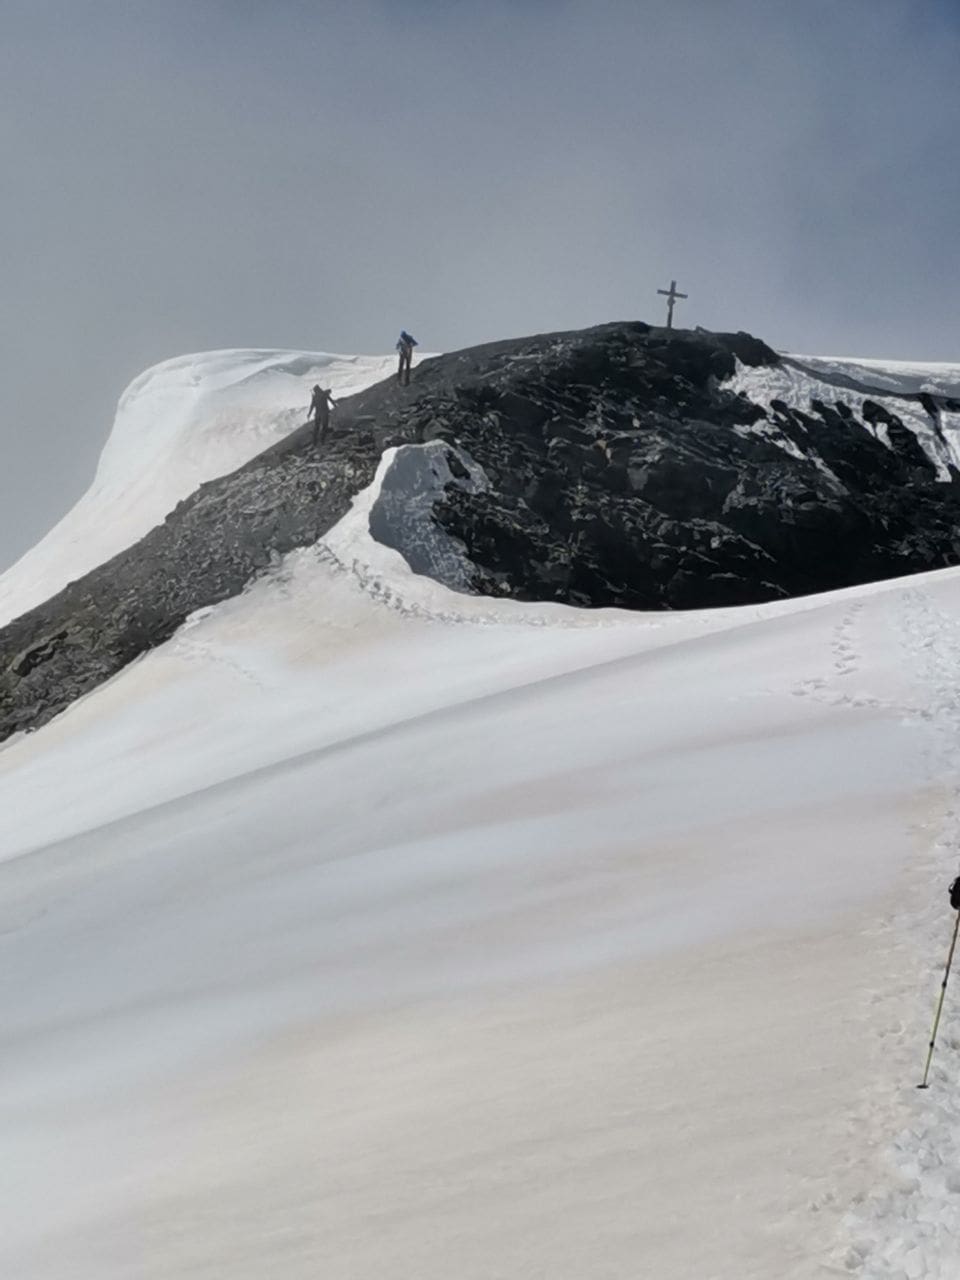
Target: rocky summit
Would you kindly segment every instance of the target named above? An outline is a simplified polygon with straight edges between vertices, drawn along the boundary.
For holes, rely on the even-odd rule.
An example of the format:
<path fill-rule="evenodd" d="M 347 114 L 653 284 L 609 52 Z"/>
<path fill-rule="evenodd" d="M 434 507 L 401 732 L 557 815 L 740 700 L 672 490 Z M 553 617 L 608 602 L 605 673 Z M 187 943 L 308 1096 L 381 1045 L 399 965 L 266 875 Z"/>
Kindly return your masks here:
<path fill-rule="evenodd" d="M 321 539 L 373 477 L 385 449 L 396 448 L 371 514 L 371 534 L 401 552 L 413 568 L 461 591 L 595 607 L 661 610 L 761 602 L 940 567 L 958 555 L 960 483 L 943 426 L 960 404 L 929 392 L 899 393 L 840 376 L 818 375 L 819 396 L 752 396 L 750 386 L 803 385 L 804 370 L 748 334 L 669 331 L 636 322 L 489 344 L 425 360 L 407 388 L 389 380 L 341 403 L 331 440 L 315 448 L 305 427 L 231 474 L 204 485 L 139 542 L 0 631 L 0 737 L 37 726 L 144 651 L 168 638 L 190 613 L 234 595 L 278 556 Z"/>

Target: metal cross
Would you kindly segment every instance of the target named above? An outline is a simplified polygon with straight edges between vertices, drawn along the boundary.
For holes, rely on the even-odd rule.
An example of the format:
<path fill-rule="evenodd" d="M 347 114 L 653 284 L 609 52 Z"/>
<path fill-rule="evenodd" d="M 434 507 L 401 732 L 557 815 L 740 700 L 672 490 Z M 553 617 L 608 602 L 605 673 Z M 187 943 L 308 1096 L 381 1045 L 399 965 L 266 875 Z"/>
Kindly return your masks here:
<path fill-rule="evenodd" d="M 688 295 L 677 291 L 676 286 L 676 281 L 672 280 L 671 285 L 669 290 L 658 289 L 658 294 L 668 297 L 668 310 L 667 329 L 673 328 L 673 312 L 675 301 L 679 299 L 686 299 Z"/>

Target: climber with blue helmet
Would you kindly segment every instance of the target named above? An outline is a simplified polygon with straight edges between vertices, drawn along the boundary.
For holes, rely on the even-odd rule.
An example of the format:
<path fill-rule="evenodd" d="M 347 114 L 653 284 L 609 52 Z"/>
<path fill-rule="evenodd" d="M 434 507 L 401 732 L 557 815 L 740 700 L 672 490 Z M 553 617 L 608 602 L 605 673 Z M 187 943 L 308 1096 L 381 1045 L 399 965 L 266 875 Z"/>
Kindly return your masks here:
<path fill-rule="evenodd" d="M 409 385 L 413 350 L 419 343 L 405 330 L 401 330 L 400 336 L 396 344 L 396 348 L 399 354 L 398 381 L 401 385 Z"/>

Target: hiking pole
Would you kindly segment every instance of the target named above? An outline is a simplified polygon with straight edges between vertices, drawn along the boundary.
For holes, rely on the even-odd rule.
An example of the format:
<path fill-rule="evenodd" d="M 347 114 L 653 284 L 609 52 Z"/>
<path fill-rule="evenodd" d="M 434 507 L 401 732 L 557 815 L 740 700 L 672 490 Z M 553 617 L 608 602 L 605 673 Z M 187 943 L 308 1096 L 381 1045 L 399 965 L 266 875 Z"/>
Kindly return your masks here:
<path fill-rule="evenodd" d="M 960 876 L 950 885 L 950 902 L 957 912 L 952 939 L 949 951 L 929 1044 L 928 1053 L 922 1083 L 916 1087 L 923 1090 L 928 1088 L 928 1076 L 931 1064 L 947 986 L 960 929 Z"/>

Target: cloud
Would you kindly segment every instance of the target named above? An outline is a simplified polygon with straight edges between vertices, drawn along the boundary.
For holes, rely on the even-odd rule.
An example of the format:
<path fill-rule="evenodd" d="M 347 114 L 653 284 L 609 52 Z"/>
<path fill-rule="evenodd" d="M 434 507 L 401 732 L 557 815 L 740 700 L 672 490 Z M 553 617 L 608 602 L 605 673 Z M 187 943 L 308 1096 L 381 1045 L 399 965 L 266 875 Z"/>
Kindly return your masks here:
<path fill-rule="evenodd" d="M 10 263 L 5 273 L 0 417 L 9 489 L 0 518 L 0 561 L 9 561 L 49 526 L 86 485 L 124 383 L 148 364 L 190 349 L 251 344 L 371 351 L 388 349 L 400 324 L 437 349 L 523 332 L 661 314 L 656 289 L 675 277 L 690 296 L 679 315 L 688 324 L 751 329 L 779 347 L 947 360 L 955 355 L 956 311 L 949 268 L 960 211 L 958 25 L 951 7 L 898 0 L 786 3 L 779 0 L 579 0 L 484 4 L 219 0 L 33 0 L 7 5 L 0 68 L 5 185 L 0 224 Z"/>

